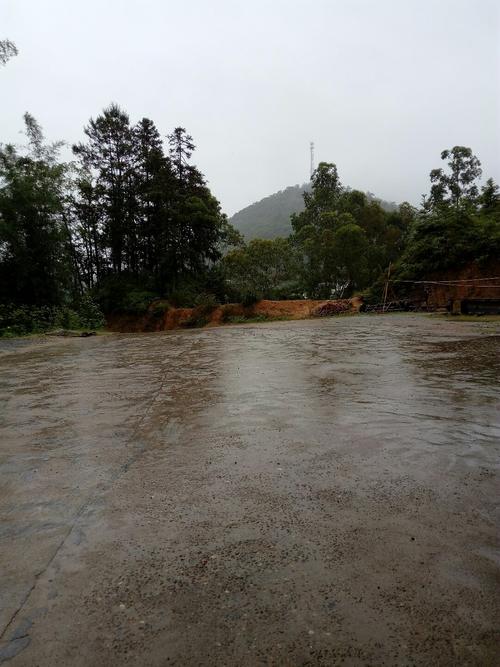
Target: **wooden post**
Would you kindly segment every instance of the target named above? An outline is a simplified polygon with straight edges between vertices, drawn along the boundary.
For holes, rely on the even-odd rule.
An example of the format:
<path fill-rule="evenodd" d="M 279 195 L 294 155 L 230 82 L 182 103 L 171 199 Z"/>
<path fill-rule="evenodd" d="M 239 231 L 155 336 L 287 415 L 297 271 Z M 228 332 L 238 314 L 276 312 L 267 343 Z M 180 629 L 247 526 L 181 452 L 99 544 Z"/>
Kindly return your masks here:
<path fill-rule="evenodd" d="M 382 311 L 384 314 L 385 310 L 388 292 L 390 274 L 391 270 L 391 263 L 389 263 L 386 282 L 385 281 L 384 298 Z"/>

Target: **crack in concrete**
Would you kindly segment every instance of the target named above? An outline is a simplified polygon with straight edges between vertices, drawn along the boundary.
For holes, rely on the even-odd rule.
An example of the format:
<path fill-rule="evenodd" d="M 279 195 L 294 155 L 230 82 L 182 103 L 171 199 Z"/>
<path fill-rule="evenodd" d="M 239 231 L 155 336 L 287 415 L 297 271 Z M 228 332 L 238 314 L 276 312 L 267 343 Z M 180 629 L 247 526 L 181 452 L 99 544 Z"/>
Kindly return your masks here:
<path fill-rule="evenodd" d="M 114 483 L 136 463 L 146 450 L 146 445 L 141 445 L 137 451 L 118 467 L 116 473 L 111 475 L 107 483 L 88 498 L 81 506 L 75 515 L 74 519 L 65 535 L 46 564 L 41 571 L 36 574 L 33 583 L 23 598 L 19 606 L 14 612 L 6 624 L 0 635 L 0 642 L 7 647 L 23 638 L 29 638 L 29 634 L 19 637 L 14 635 L 9 639 L 5 641 L 5 636 L 20 614 L 28 602 L 41 577 L 49 568 L 61 550 L 76 527 L 83 514 L 90 506 L 95 499 L 110 489 Z M 162 376 L 158 390 L 153 395 L 148 406 L 139 420 L 132 433 L 125 443 L 125 447 L 130 444 L 138 433 L 147 418 L 151 412 L 154 404 L 165 386 L 168 370 Z M 29 641 L 12 655 L 4 658 L 2 654 L 3 648 L 0 652 L 0 663 L 13 657 L 29 645 Z"/>

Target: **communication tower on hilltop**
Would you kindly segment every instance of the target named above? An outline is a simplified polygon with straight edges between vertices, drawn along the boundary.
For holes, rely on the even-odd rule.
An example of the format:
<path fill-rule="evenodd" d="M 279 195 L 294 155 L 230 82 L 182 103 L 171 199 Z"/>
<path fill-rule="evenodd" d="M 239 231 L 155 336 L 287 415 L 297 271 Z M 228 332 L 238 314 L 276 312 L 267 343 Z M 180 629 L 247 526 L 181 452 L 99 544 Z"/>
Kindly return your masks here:
<path fill-rule="evenodd" d="M 310 141 L 310 176 L 312 179 L 312 177 L 314 170 L 314 142 Z"/>

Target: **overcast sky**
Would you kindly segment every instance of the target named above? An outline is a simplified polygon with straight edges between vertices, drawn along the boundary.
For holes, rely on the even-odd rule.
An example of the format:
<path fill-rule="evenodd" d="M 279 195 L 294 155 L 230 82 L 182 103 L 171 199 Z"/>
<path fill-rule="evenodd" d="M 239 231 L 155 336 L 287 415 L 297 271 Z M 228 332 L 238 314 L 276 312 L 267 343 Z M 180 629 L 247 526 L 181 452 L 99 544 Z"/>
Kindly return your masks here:
<path fill-rule="evenodd" d="M 135 122 L 144 116 L 152 117 L 163 136 L 177 125 L 185 126 L 196 142 L 195 160 L 228 214 L 273 192 L 309 179 L 309 141 L 316 143 L 316 160 L 336 162 L 342 181 L 390 200 L 419 202 L 421 193 L 428 191 L 428 172 L 440 164 L 440 150 L 459 144 L 470 146 L 482 162 L 484 174 L 500 180 L 500 2 L 489 0 L 175 0 L 0 0 L 0 38 L 9 38 L 17 44 L 20 54 L 0 70 L 0 142 L 21 141 L 22 115 L 28 109 L 44 127 L 48 139 L 81 140 L 84 123 L 111 102 L 118 102 Z"/>

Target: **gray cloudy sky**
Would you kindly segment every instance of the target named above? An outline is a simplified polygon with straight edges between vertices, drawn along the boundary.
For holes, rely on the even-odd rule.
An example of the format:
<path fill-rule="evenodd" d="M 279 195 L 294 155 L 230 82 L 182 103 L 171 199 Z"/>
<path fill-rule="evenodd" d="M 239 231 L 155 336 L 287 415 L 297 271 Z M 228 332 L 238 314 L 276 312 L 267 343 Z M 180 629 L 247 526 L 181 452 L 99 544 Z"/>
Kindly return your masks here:
<path fill-rule="evenodd" d="M 500 182 L 500 4 L 495 0 L 186 0 L 0 0 L 0 37 L 15 41 L 21 54 L 0 71 L 0 142 L 21 141 L 22 115 L 27 109 L 41 122 L 49 139 L 82 140 L 82 126 L 113 100 L 127 110 L 133 122 L 144 116 L 152 117 L 163 135 L 179 124 L 187 128 L 197 143 L 196 161 L 228 214 L 277 190 L 308 180 L 310 139 L 316 142 L 316 159 L 336 162 L 343 182 L 391 200 L 419 202 L 421 193 L 428 191 L 428 172 L 440 164 L 440 150 L 458 144 L 471 146 L 483 164 L 483 171 Z"/>

